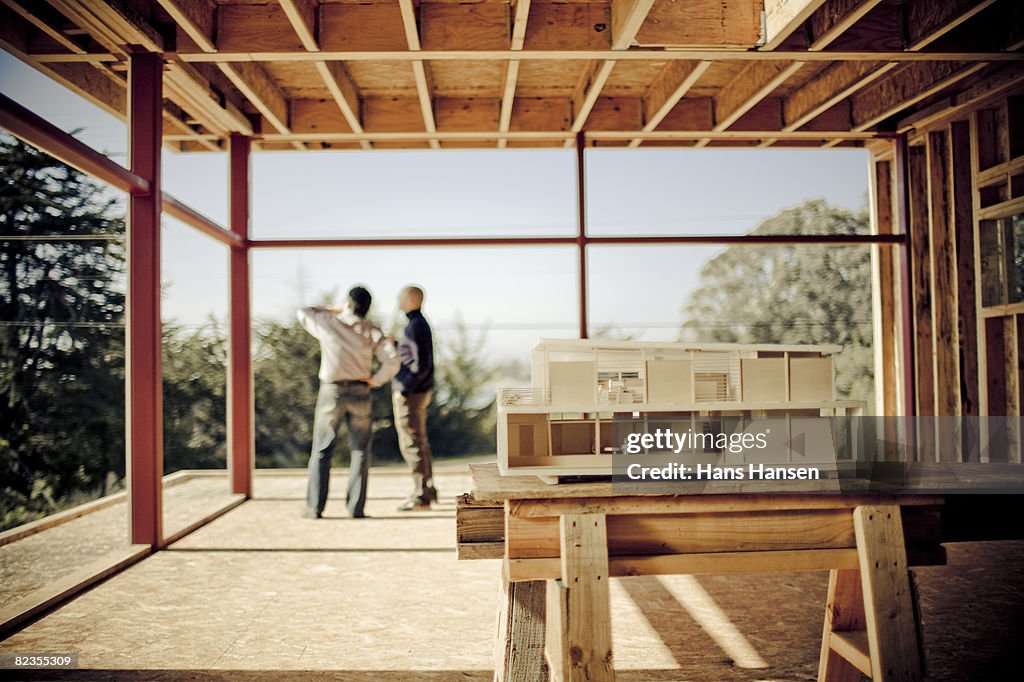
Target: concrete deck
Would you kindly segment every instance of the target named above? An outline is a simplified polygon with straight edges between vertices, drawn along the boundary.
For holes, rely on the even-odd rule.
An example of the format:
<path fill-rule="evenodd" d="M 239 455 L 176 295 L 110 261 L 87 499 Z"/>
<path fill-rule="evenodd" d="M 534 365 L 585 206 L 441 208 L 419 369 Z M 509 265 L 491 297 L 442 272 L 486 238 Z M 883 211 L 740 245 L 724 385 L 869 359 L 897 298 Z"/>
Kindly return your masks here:
<path fill-rule="evenodd" d="M 324 679 L 353 681 L 490 680 L 499 568 L 495 561 L 457 562 L 454 550 L 454 503 L 443 504 L 429 512 L 402 514 L 394 511 L 411 483 L 394 469 L 373 472 L 367 520 L 344 518 L 343 475 L 338 473 L 325 520 L 300 519 L 305 478 L 291 475 L 257 477 L 256 497 L 171 546 L 122 572 L 0 642 L 0 653 L 79 653 L 81 671 L 18 671 L 18 679 L 108 679 L 287 680 Z M 621 680 L 810 680 L 816 675 L 827 574 L 811 573 L 621 579 L 611 581 L 616 665 Z M 930 677 L 937 680 L 1004 679 L 1016 676 L 1015 651 L 1024 634 L 1024 543 L 980 543 L 949 546 L 950 565 L 918 571 Z M 469 489 L 469 475 L 450 470 L 437 476 L 443 500 Z"/>

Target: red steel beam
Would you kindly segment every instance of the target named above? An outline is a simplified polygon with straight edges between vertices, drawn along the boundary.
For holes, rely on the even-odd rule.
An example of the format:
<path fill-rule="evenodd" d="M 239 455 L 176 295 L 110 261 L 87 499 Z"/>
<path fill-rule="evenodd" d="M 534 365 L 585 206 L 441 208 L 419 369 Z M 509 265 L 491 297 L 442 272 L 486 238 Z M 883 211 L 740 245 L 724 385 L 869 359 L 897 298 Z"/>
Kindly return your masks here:
<path fill-rule="evenodd" d="M 251 142 L 248 137 L 232 133 L 230 140 L 230 225 L 232 234 L 239 241 L 230 248 L 229 376 L 227 401 L 228 405 L 228 445 L 231 492 L 251 497 L 254 465 L 254 388 L 251 349 L 251 281 L 249 248 L 246 244 L 249 235 L 250 219 L 250 164 Z"/>
<path fill-rule="evenodd" d="M 131 193 L 148 193 L 151 185 L 145 178 L 121 166 L 77 139 L 16 102 L 5 95 L 0 94 L 0 126 L 21 140 L 36 147 L 57 159 L 123 191 Z"/>
<path fill-rule="evenodd" d="M 585 132 L 578 132 L 575 140 L 576 156 L 577 202 L 577 235 L 578 265 L 579 335 L 580 339 L 588 339 L 588 292 L 587 269 L 587 254 L 586 249 L 588 242 L 586 227 L 585 151 L 586 143 Z"/>
<path fill-rule="evenodd" d="M 582 240 L 586 245 L 638 244 L 722 244 L 777 245 L 781 244 L 845 246 L 879 244 L 903 244 L 906 238 L 903 234 L 801 235 L 710 235 L 599 236 L 584 236 Z M 398 247 L 518 246 L 541 245 L 578 245 L 581 240 L 579 236 L 558 237 L 471 237 L 417 238 L 323 238 L 301 239 L 255 239 L 247 242 L 251 248 L 271 248 Z"/>
<path fill-rule="evenodd" d="M 164 213 L 175 218 L 226 245 L 238 247 L 245 245 L 244 239 L 175 197 L 165 192 L 163 192 L 163 207 Z"/>
<path fill-rule="evenodd" d="M 128 281 L 126 343 L 126 389 L 127 469 L 130 517 L 130 538 L 132 543 L 159 547 L 162 539 L 162 350 L 160 300 L 161 283 L 160 264 L 162 85 L 162 59 L 160 54 L 139 52 L 129 56 L 129 151 L 132 174 L 145 180 L 150 191 L 130 194 L 126 245 L 128 254 Z"/>

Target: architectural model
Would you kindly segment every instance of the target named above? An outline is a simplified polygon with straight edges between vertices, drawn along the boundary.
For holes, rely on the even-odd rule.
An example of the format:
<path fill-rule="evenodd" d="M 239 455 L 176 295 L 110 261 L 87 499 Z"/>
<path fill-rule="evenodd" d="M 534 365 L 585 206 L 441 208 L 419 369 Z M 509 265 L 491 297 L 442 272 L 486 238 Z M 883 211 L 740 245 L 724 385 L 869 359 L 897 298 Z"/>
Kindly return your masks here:
<path fill-rule="evenodd" d="M 540 340 L 531 352 L 531 388 L 499 388 L 497 442 L 499 468 L 503 475 L 527 474 L 545 476 L 611 475 L 614 455 L 621 453 L 631 434 L 674 432 L 729 434 L 755 431 L 773 445 L 764 452 L 774 462 L 831 463 L 851 450 L 850 433 L 837 434 L 824 417 L 862 415 L 864 402 L 836 400 L 832 357 L 843 349 L 837 345 L 700 344 L 571 340 Z M 700 439 L 684 453 L 693 461 L 726 464 L 745 464 L 751 454 L 727 448 L 705 447 Z M 681 454 L 660 444 L 644 448 L 644 454 Z M 781 426 L 756 429 L 769 421 Z M 793 446 L 793 431 L 801 434 Z"/>

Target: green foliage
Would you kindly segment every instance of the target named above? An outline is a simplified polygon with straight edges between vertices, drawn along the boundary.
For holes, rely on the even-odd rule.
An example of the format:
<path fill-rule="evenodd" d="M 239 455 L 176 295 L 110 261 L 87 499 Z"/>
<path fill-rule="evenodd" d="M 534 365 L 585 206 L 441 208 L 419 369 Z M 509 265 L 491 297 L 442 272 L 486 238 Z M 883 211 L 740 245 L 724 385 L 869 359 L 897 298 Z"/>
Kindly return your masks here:
<path fill-rule="evenodd" d="M 124 475 L 123 390 L 124 330 L 123 239 L 51 240 L 53 236 L 123 235 L 124 226 L 113 195 L 81 173 L 5 135 L 0 140 L 0 234 L 23 239 L 0 239 L 0 452 L 0 495 L 5 525 L 51 512 L 62 500 L 82 491 L 106 492 L 112 474 L 117 478 Z"/>
<path fill-rule="evenodd" d="M 865 246 L 827 246 L 787 245 L 753 246 L 730 246 L 704 264 L 700 271 L 700 286 L 691 294 L 685 306 L 681 337 L 692 341 L 754 343 L 842 344 L 845 350 L 836 357 L 837 392 L 841 398 L 873 400 L 872 315 L 870 249 Z M 868 218 L 865 211 L 855 213 L 828 205 L 822 200 L 812 200 L 763 221 L 752 234 L 867 234 Z"/>
<path fill-rule="evenodd" d="M 212 318 L 205 326 L 188 334 L 174 324 L 165 324 L 163 331 L 163 414 L 164 472 L 169 473 L 183 469 L 226 468 L 226 422 L 227 342 L 223 331 Z"/>

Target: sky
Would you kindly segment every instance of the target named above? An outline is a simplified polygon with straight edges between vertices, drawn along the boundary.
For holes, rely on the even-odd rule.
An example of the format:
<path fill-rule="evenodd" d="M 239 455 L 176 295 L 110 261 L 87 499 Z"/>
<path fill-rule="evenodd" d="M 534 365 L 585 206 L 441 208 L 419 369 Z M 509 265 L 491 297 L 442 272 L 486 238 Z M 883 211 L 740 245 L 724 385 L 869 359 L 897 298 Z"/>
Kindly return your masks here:
<path fill-rule="evenodd" d="M 576 229 L 576 179 L 574 150 L 508 150 L 254 152 L 252 226 L 254 237 L 343 237 L 573 235 Z M 384 327 L 401 320 L 394 301 L 403 284 L 415 282 L 428 292 L 424 309 L 441 344 L 460 322 L 475 334 L 486 334 L 486 349 L 495 357 L 524 360 L 539 337 L 573 337 L 577 334 L 576 247 L 525 247 L 262 249 L 253 252 L 253 313 L 256 318 L 288 319 L 295 309 L 362 282 L 375 294 L 373 318 Z M 815 197 L 855 211 L 867 203 L 868 155 L 864 150 L 660 149 L 593 149 L 586 152 L 587 225 L 591 235 L 690 234 L 741 234 L 783 209 Z M 674 340 L 688 292 L 696 287 L 700 265 L 722 249 L 716 246 L 593 246 L 587 247 L 591 329 L 612 328 L 649 340 Z M 164 319 L 182 327 L 196 327 L 212 319 L 223 325 L 227 306 L 227 248 L 168 217 L 163 230 Z M 7 54 L 0 51 L 0 91 L 120 163 L 126 164 L 126 125 Z M 227 222 L 227 154 L 179 154 L 163 150 L 164 189 L 217 221 Z"/>

